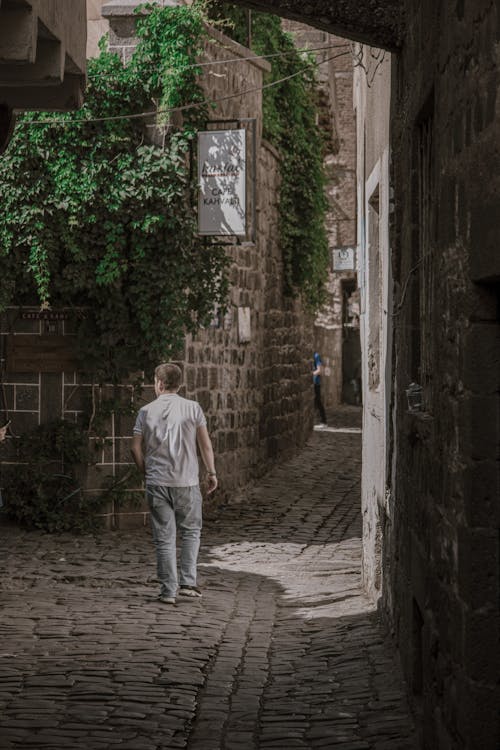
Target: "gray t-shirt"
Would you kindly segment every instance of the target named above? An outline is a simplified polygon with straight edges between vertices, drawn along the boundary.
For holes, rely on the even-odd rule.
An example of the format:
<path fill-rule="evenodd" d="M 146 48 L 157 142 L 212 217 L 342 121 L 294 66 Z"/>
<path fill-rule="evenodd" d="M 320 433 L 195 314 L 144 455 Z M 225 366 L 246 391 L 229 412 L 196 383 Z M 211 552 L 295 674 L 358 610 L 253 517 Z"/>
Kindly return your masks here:
<path fill-rule="evenodd" d="M 199 469 L 197 453 L 196 432 L 198 427 L 206 425 L 206 419 L 200 406 L 197 402 L 183 398 L 175 393 L 162 394 L 154 401 L 140 409 L 133 431 L 135 435 L 142 435 L 146 474 L 145 478 L 147 484 L 159 486 L 186 487 L 198 485 L 199 480 Z"/>

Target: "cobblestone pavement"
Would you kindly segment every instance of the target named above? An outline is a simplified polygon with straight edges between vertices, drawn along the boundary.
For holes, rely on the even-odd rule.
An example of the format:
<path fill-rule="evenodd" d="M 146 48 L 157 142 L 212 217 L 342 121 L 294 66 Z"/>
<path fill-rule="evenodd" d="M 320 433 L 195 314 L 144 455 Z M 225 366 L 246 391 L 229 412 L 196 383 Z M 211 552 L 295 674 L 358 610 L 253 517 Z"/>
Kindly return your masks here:
<path fill-rule="evenodd" d="M 79 538 L 23 532 L 5 524 L 0 527 L 2 564 L 0 638 L 0 748 L 50 749 L 211 750 L 330 748 L 337 750 L 408 750 L 414 747 L 411 724 L 396 661 L 379 628 L 376 612 L 360 590 L 359 433 L 314 433 L 302 455 L 276 470 L 239 505 L 220 508 L 210 514 L 204 532 L 200 571 L 204 599 L 180 601 L 175 608 L 157 603 L 153 548 L 147 530 Z"/>

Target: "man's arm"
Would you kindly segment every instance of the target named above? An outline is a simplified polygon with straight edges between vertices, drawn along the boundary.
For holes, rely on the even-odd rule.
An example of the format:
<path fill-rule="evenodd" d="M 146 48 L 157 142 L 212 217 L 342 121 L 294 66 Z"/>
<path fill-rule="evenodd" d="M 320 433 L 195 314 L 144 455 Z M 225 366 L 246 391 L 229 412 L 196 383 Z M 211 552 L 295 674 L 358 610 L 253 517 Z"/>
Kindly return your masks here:
<path fill-rule="evenodd" d="M 145 466 L 143 450 L 142 445 L 142 435 L 138 434 L 134 434 L 132 438 L 131 451 L 132 456 L 137 467 L 142 474 L 146 473 L 145 472 Z"/>
<path fill-rule="evenodd" d="M 203 462 L 207 471 L 208 477 L 208 492 L 209 494 L 215 490 L 218 484 L 215 470 L 213 446 L 206 426 L 201 426 L 197 428 L 197 440 Z"/>

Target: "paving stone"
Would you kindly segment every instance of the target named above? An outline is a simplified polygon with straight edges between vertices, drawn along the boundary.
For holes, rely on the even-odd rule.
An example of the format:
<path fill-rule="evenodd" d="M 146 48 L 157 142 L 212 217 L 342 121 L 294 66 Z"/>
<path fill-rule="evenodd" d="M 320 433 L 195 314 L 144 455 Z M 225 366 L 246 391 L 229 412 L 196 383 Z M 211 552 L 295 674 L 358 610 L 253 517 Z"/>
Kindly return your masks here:
<path fill-rule="evenodd" d="M 0 635 L 0 748 L 112 750 L 170 750 L 189 746 L 189 750 L 251 750 L 331 748 L 335 750 L 413 750 L 413 729 L 395 657 L 379 623 L 373 606 L 364 596 L 360 586 L 361 524 L 359 503 L 360 437 L 354 434 L 317 433 L 299 457 L 276 469 L 240 503 L 210 510 L 203 533 L 199 572 L 204 598 L 169 610 L 157 605 L 154 552 L 148 530 L 108 533 L 100 537 L 52 537 L 0 523 L 0 553 L 7 572 L 0 581 L 0 595 L 3 603 Z"/>

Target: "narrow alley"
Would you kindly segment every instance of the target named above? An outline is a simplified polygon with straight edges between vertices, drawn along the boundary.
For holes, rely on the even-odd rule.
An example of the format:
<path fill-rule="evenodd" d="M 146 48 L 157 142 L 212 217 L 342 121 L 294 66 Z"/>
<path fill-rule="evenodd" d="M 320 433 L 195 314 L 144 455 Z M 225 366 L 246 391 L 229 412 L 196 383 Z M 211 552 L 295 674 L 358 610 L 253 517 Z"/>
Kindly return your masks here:
<path fill-rule="evenodd" d="M 1 583 L 0 744 L 3 750 L 20 747 L 152 750 L 157 749 L 222 750 L 260 748 L 334 748 L 338 750 L 404 750 L 413 748 L 411 722 L 392 646 L 385 641 L 374 607 L 361 591 L 360 434 L 351 430 L 314 433 L 303 453 L 274 471 L 238 505 L 220 507 L 206 518 L 200 565 L 203 600 L 181 602 L 174 608 L 157 603 L 153 548 L 147 530 L 81 537 L 24 532 L 5 524 L 0 527 L 3 574 Z"/>

